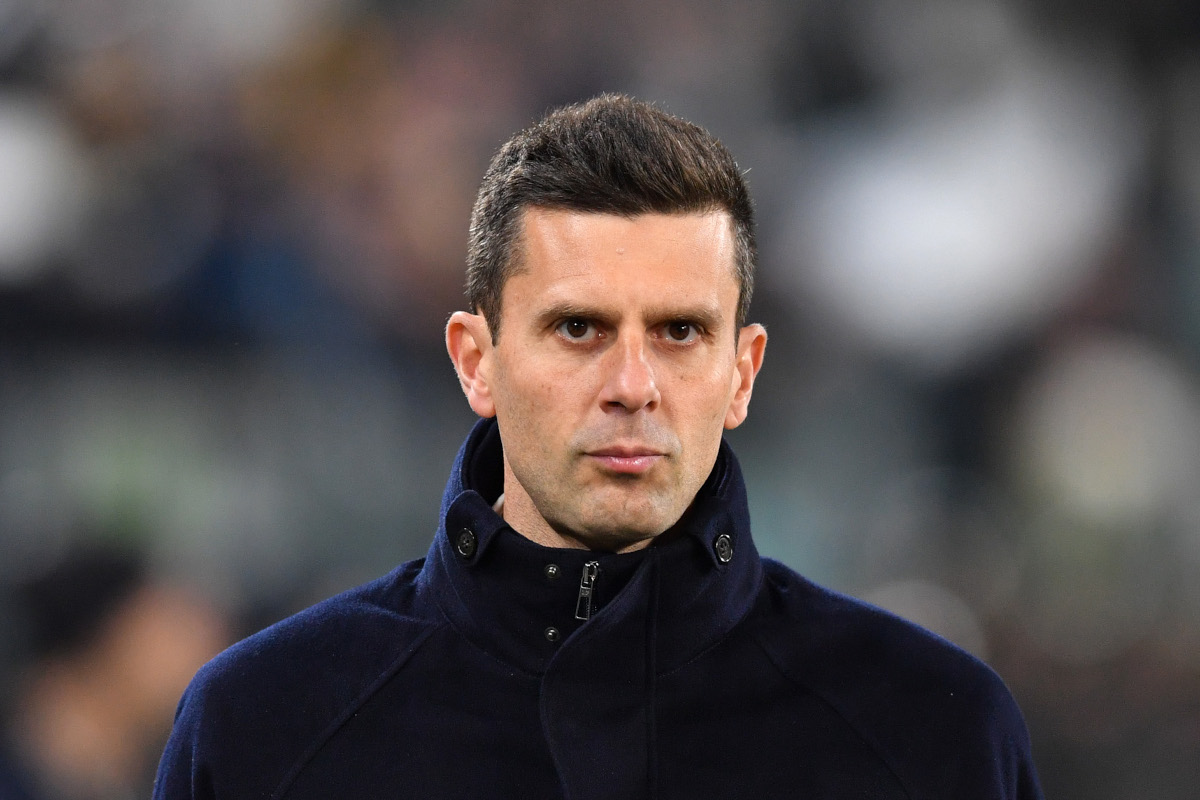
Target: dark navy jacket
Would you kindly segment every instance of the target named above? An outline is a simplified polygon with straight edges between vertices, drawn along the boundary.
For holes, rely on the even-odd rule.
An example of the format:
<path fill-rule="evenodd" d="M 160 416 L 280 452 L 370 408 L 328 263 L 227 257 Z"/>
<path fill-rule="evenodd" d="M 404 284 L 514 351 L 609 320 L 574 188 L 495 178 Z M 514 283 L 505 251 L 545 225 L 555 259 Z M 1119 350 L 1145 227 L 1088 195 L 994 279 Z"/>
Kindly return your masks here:
<path fill-rule="evenodd" d="M 402 565 L 384 578 L 326 601 L 237 644 L 202 669 L 186 692 L 154 786 L 156 798 L 568 798 L 572 800 L 656 798 L 837 798 L 977 800 L 1040 798 L 1023 719 L 1009 692 L 990 668 L 939 638 L 865 604 L 818 587 L 781 565 L 758 556 L 751 538 L 745 491 L 737 461 L 724 443 L 712 474 L 682 522 L 642 552 L 616 555 L 540 547 L 514 532 L 490 507 L 501 491 L 501 447 L 494 422 L 479 423 L 459 453 L 443 501 L 440 528 L 426 558 Z M 589 561 L 597 562 L 590 620 L 578 621 L 581 579 Z"/>

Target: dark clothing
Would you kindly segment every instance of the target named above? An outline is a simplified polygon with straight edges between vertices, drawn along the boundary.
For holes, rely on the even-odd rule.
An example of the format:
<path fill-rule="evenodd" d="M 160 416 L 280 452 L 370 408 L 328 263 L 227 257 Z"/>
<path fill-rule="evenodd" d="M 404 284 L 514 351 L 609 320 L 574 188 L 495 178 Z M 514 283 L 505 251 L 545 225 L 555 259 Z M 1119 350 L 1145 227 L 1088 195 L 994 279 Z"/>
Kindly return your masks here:
<path fill-rule="evenodd" d="M 459 453 L 442 504 L 441 524 L 427 557 L 401 566 L 388 576 L 313 607 L 236 645 L 202 669 L 183 698 L 154 791 L 159 798 L 655 798 L 836 798 L 976 800 L 1040 798 L 1022 715 L 998 677 L 981 662 L 918 627 L 812 584 L 780 564 L 759 557 L 751 540 L 744 484 L 736 460 L 726 445 L 685 520 L 641 552 L 617 555 L 540 547 L 511 530 L 490 506 L 501 490 L 501 446 L 494 421 L 478 424 Z M 591 619 L 576 620 L 582 575 L 589 561 L 598 562 Z"/>

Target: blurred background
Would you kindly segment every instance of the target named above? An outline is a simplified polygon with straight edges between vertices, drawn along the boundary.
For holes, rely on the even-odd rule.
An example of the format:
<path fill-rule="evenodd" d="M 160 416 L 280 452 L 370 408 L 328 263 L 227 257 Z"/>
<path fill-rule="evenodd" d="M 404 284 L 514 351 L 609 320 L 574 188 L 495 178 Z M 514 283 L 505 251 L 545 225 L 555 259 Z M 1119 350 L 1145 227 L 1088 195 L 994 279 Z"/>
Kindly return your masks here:
<path fill-rule="evenodd" d="M 486 162 L 503 140 L 551 107 L 613 89 L 654 101 L 721 136 L 746 170 L 760 215 L 761 261 L 753 314 L 772 334 L 749 422 L 730 436 L 746 470 L 759 549 L 822 583 L 866 598 L 939 631 L 994 665 L 1025 708 L 1047 797 L 1059 800 L 1194 799 L 1200 764 L 1200 3 L 1015 0 L 704 1 L 427 0 L 4 0 L 0 6 L 0 707 L 5 712 L 0 797 L 144 797 L 178 696 L 192 670 L 228 642 L 427 550 L 446 472 L 472 420 L 440 341 L 445 317 L 460 306 L 468 213 Z"/>

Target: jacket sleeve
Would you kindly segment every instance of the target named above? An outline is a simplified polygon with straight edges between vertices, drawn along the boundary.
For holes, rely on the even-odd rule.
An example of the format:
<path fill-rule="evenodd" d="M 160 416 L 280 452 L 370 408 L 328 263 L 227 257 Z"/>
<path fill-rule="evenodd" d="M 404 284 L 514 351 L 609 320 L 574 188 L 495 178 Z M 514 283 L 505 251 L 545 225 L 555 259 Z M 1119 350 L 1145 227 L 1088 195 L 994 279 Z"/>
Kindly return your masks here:
<path fill-rule="evenodd" d="M 1015 800 L 1044 800 L 1032 755 L 1031 745 L 1027 728 L 1021 712 L 1012 696 L 1005 690 L 1008 707 L 1008 719 L 1006 725 L 1008 733 L 1006 744 L 1008 767 L 1006 773 L 1008 788 L 1006 797 Z"/>
<path fill-rule="evenodd" d="M 254 643 L 249 639 L 214 659 L 197 673 L 178 706 L 174 726 L 159 764 L 153 792 L 153 800 L 247 800 L 270 797 L 308 739 L 303 733 L 295 734 L 297 719 L 304 716 L 305 708 L 290 695 L 277 704 L 270 699 L 279 693 L 261 675 L 263 663 L 269 668 L 274 661 L 246 657 L 247 642 Z M 289 702 L 294 713 L 286 713 Z"/>
<path fill-rule="evenodd" d="M 783 613 L 776 616 L 793 620 L 795 626 L 782 631 L 765 627 L 758 633 L 760 644 L 784 674 L 821 698 L 845 720 L 890 768 L 910 797 L 944 800 L 1044 800 L 1033 762 L 1029 732 L 1016 700 L 997 674 L 983 662 L 930 632 L 872 606 L 817 586 L 783 568 L 772 565 L 772 589 Z"/>
<path fill-rule="evenodd" d="M 203 760 L 200 720 L 192 701 L 193 689 L 189 688 L 181 700 L 176 713 L 174 728 L 165 748 L 158 767 L 153 789 L 153 800 L 212 800 L 216 797 L 208 771 Z"/>

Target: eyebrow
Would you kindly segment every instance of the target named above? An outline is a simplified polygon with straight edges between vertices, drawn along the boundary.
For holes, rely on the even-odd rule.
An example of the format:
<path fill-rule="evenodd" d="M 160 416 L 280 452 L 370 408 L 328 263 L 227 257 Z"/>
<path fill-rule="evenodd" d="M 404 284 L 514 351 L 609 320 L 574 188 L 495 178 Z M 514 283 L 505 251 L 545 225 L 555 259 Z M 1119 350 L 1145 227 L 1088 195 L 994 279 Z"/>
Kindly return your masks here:
<path fill-rule="evenodd" d="M 722 317 L 717 309 L 706 305 L 692 306 L 673 306 L 664 305 L 650 307 L 645 316 L 654 324 L 661 324 L 677 320 L 694 323 L 709 332 L 719 330 L 722 324 Z M 564 319 L 577 318 L 592 320 L 603 324 L 614 325 L 617 319 L 617 314 L 592 306 L 567 301 L 553 304 L 538 312 L 534 319 L 538 328 L 547 327 Z"/>

